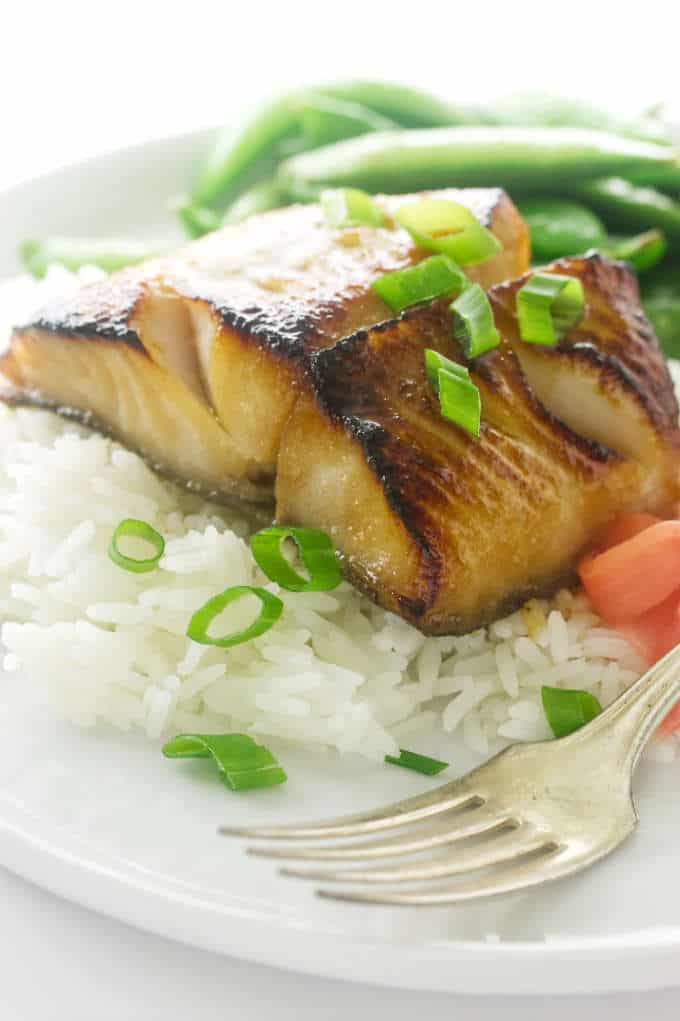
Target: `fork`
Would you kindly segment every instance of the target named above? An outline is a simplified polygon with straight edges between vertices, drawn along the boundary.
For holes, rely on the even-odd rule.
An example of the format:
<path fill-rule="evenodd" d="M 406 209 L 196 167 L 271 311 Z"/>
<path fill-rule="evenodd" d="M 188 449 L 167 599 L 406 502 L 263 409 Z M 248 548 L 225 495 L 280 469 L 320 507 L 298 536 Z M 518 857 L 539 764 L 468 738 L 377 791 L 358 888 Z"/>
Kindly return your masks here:
<path fill-rule="evenodd" d="M 639 821 L 632 793 L 632 776 L 643 748 L 667 710 L 680 695 L 680 644 L 663 658 L 588 725 L 560 740 L 512 745 L 469 774 L 426 793 L 374 811 L 318 823 L 289 826 L 220 827 L 220 834 L 286 842 L 333 839 L 324 845 L 255 846 L 248 849 L 250 854 L 289 861 L 327 863 L 324 868 L 284 867 L 281 873 L 322 883 L 317 892 L 322 897 L 373 904 L 422 906 L 453 904 L 522 890 L 574 874 L 605 857 L 630 835 Z M 363 839 L 389 831 L 396 831 L 378 839 Z"/>

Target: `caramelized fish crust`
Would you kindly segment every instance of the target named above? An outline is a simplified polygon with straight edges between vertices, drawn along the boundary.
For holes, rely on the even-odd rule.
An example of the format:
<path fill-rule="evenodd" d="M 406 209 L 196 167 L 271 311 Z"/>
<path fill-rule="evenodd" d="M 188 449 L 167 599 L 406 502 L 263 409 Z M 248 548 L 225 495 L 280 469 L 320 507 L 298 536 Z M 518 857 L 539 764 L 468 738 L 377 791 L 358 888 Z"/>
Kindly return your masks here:
<path fill-rule="evenodd" d="M 428 346 L 461 363 L 463 355 L 452 336 L 446 303 L 413 309 L 396 320 L 359 333 L 312 357 L 313 393 L 300 397 L 283 436 L 277 479 L 277 512 L 279 521 L 317 526 L 329 532 L 343 556 L 349 577 L 375 600 L 429 633 L 466 632 L 514 609 L 532 595 L 547 594 L 572 577 L 579 556 L 605 524 L 623 510 L 667 510 L 678 497 L 679 445 L 675 396 L 659 347 L 639 308 L 634 278 L 624 267 L 593 257 L 556 262 L 549 270 L 581 277 L 589 306 L 585 320 L 556 350 L 536 350 L 520 341 L 513 303 L 522 279 L 491 289 L 491 302 L 502 337 L 501 346 L 470 365 L 471 377 L 481 392 L 482 432 L 477 440 L 442 418 L 424 369 L 423 352 Z M 580 416 L 584 382 L 589 402 L 588 415 Z"/>
<path fill-rule="evenodd" d="M 378 196 L 388 220 L 385 228 L 360 227 L 338 230 L 329 227 L 318 205 L 294 206 L 257 216 L 188 244 L 172 256 L 151 261 L 83 288 L 74 298 L 51 303 L 34 321 L 15 331 L 10 349 L 0 362 L 0 370 L 13 385 L 12 399 L 44 404 L 82 416 L 146 454 L 161 470 L 224 498 L 271 503 L 281 434 L 300 392 L 307 388 L 309 355 L 351 333 L 392 317 L 390 311 L 369 286 L 379 274 L 407 266 L 427 256 L 391 218 L 401 203 L 420 196 Z M 469 276 L 487 285 L 525 271 L 530 249 L 525 225 L 506 193 L 496 189 L 452 190 L 436 193 L 468 205 L 499 239 L 503 250 L 487 262 L 470 268 Z M 157 410 L 170 393 L 176 408 L 176 423 Z M 200 425 L 205 441 L 195 443 L 193 464 L 188 439 Z M 181 421 L 190 423 L 183 439 Z"/>

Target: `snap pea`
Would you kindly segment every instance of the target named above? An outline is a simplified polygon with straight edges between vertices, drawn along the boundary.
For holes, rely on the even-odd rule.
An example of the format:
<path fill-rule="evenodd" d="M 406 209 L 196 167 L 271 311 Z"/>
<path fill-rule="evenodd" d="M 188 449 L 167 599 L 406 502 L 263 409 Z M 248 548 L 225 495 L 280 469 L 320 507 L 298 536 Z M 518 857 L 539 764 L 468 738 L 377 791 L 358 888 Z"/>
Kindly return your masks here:
<path fill-rule="evenodd" d="M 680 358 L 680 296 L 676 297 L 650 299 L 643 302 L 643 308 L 654 329 L 664 353 L 669 357 Z M 680 282 L 678 292 L 680 294 Z"/>
<path fill-rule="evenodd" d="M 399 125 L 410 128 L 433 127 L 461 124 L 473 124 L 496 123 L 496 117 L 491 110 L 453 104 L 418 88 L 398 83 L 366 80 L 355 80 L 319 86 L 316 91 L 325 95 L 357 103 L 393 120 Z"/>
<path fill-rule="evenodd" d="M 350 126 L 358 133 L 360 124 L 355 113 L 356 104 L 342 103 L 323 99 L 302 109 L 301 127 L 310 147 L 323 136 L 328 137 L 329 132 L 341 130 Z M 290 198 L 287 191 L 274 176 L 260 181 L 237 197 L 225 210 L 221 221 L 223 225 L 237 223 L 253 215 L 284 206 Z M 362 122 L 366 128 L 370 122 L 383 123 L 385 119 L 376 114 L 370 113 Z"/>
<path fill-rule="evenodd" d="M 549 197 L 537 196 L 518 201 L 518 207 L 529 227 L 534 261 L 539 262 L 581 253 L 594 248 L 610 258 L 628 262 L 639 272 L 644 272 L 656 265 L 665 255 L 668 247 L 664 234 L 656 228 L 632 237 L 619 237 L 608 234 L 603 222 L 586 207 L 572 201 Z"/>
<path fill-rule="evenodd" d="M 389 130 L 399 127 L 398 122 L 354 101 L 317 94 L 301 100 L 299 113 L 302 151 L 313 149 L 370 132 Z"/>
<path fill-rule="evenodd" d="M 108 272 L 112 272 L 162 254 L 167 250 L 166 246 L 131 240 L 101 240 L 55 237 L 44 241 L 28 240 L 21 245 L 20 254 L 24 265 L 33 276 L 43 278 L 51 265 L 59 264 L 73 272 L 84 266 L 96 266 Z"/>
<path fill-rule="evenodd" d="M 212 152 L 202 169 L 192 193 L 192 204 L 200 207 L 223 206 L 234 199 L 246 188 L 271 175 L 278 161 L 285 156 L 369 132 L 388 129 L 395 126 L 395 122 L 355 102 L 326 96 L 309 90 L 290 94 L 266 106 L 241 128 L 227 129 L 219 134 Z"/>
<path fill-rule="evenodd" d="M 571 182 L 613 175 L 628 177 L 633 173 L 649 174 L 663 170 L 669 178 L 674 173 L 680 182 L 680 165 L 672 149 L 584 129 L 556 128 L 528 128 L 487 126 L 439 128 L 371 134 L 295 156 L 284 162 L 280 169 L 280 179 L 290 193 L 302 197 L 316 194 L 324 186 L 351 186 L 370 191 L 394 192 L 453 186 L 496 186 L 524 190 L 554 190 L 557 181 Z"/>
<path fill-rule="evenodd" d="M 574 189 L 574 193 L 585 200 L 606 219 L 607 223 L 616 229 L 638 229 L 657 228 L 663 230 L 673 247 L 680 247 L 680 203 L 652 187 L 637 186 L 620 178 L 605 178 L 580 184 Z"/>
<path fill-rule="evenodd" d="M 599 246 L 602 254 L 614 259 L 627 262 L 639 273 L 644 273 L 657 265 L 664 257 L 668 249 L 668 245 L 665 236 L 658 230 L 654 229 L 630 238 L 609 237 L 605 243 Z"/>
<path fill-rule="evenodd" d="M 641 291 L 643 308 L 654 328 L 664 351 L 668 357 L 680 358 L 680 264 L 673 262 L 662 265 L 642 278 Z"/>
<path fill-rule="evenodd" d="M 226 210 L 223 217 L 222 223 L 226 225 L 240 222 L 250 216 L 283 206 L 286 201 L 286 194 L 275 179 L 270 178 L 260 182 L 240 195 Z"/>
<path fill-rule="evenodd" d="M 680 295 L 680 262 L 676 259 L 666 261 L 663 266 L 657 268 L 645 278 L 641 286 L 641 292 L 644 300 L 675 298 Z"/>
<path fill-rule="evenodd" d="M 279 159 L 294 152 L 304 151 L 368 132 L 387 130 L 391 127 L 426 127 L 457 124 L 493 123 L 493 114 L 488 111 L 454 105 L 420 89 L 395 83 L 364 80 L 328 84 L 291 94 L 265 107 L 244 127 L 221 132 L 209 157 L 200 174 L 192 195 L 192 205 L 199 207 L 222 205 L 236 197 L 247 186 L 270 174 Z"/>
<path fill-rule="evenodd" d="M 666 165 L 648 166 L 641 170 L 632 170 L 628 172 L 616 174 L 632 183 L 641 186 L 652 187 L 673 197 L 680 191 L 680 177 L 677 164 L 664 164 Z M 678 152 L 669 147 L 665 147 L 668 152 Z"/>
<path fill-rule="evenodd" d="M 494 114 L 498 123 L 525 126 L 555 126 L 587 128 L 611 132 L 628 137 L 665 144 L 671 144 L 670 132 L 656 112 L 650 112 L 630 121 L 616 117 L 609 112 L 583 100 L 535 92 L 515 94 L 496 103 L 494 107 Z"/>
<path fill-rule="evenodd" d="M 585 206 L 565 199 L 538 196 L 518 201 L 518 207 L 529 228 L 533 256 L 536 261 L 547 261 L 567 255 L 574 255 L 596 246 L 605 241 L 607 234 L 606 228 L 600 219 Z"/>
<path fill-rule="evenodd" d="M 192 193 L 192 204 L 199 206 L 211 206 L 227 202 L 252 182 L 256 168 L 262 178 L 273 171 L 277 161 L 277 150 L 286 140 L 290 141 L 299 131 L 299 111 L 297 105 L 289 95 L 266 106 L 242 127 L 226 129 L 218 134 L 213 150 L 202 168 Z"/>

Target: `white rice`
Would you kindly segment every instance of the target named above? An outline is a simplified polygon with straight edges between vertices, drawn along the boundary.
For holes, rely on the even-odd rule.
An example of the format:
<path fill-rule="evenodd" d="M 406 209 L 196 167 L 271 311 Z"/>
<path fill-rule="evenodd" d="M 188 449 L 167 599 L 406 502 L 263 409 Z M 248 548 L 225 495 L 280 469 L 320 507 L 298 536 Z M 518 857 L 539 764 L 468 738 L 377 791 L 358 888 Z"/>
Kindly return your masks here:
<path fill-rule="evenodd" d="M 623 637 L 601 624 L 584 595 L 562 590 L 552 601 L 538 600 L 489 627 L 461 637 L 425 638 L 409 624 L 373 605 L 345 582 L 334 593 L 297 594 L 281 591 L 259 573 L 246 542 L 251 525 L 242 515 L 212 506 L 159 479 L 138 457 L 105 438 L 43 411 L 0 407 L 0 599 L 4 669 L 24 671 L 30 684 L 46 686 L 51 701 L 64 716 L 85 727 L 105 721 L 123 730 L 135 728 L 154 741 L 178 731 L 239 731 L 357 752 L 378 760 L 410 740 L 426 752 L 429 736 L 440 731 L 482 756 L 510 740 L 530 741 L 551 736 L 541 705 L 541 685 L 583 688 L 608 705 L 641 671 L 642 665 Z M 262 584 L 285 602 L 280 621 L 262 637 L 228 651 L 194 644 L 185 634 L 189 616 L 211 596 L 234 584 Z M 166 549 L 157 571 L 139 576 L 119 569 L 106 556 L 112 529 L 124 517 L 143 517 L 166 537 Z M 100 274 L 94 269 L 75 275 L 55 268 L 40 285 L 23 277 L 0 286 L 0 340 L 51 293 L 63 293 Z M 672 760 L 680 743 L 673 737 L 652 748 L 654 758 Z"/>

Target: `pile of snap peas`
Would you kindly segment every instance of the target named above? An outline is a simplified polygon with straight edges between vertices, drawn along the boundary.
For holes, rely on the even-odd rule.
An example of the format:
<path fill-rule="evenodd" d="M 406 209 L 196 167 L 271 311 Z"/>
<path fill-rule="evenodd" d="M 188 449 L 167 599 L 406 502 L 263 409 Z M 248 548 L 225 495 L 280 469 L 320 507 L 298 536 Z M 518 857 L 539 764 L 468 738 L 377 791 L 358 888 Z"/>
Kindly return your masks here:
<path fill-rule="evenodd" d="M 631 263 L 639 275 L 644 306 L 668 355 L 680 357 L 680 152 L 658 108 L 629 121 L 617 118 L 588 104 L 566 99 L 517 96 L 484 108 L 452 103 L 410 86 L 374 81 L 347 81 L 298 90 L 267 105 L 245 125 L 220 132 L 206 162 L 200 167 L 191 193 L 174 204 L 186 234 L 192 238 L 260 212 L 296 201 L 314 201 L 326 187 L 348 187 L 392 193 L 447 187 L 500 186 L 507 190 L 528 222 L 535 264 L 594 249 Z M 23 254 L 28 269 L 40 276 L 55 261 L 74 269 L 88 261 L 109 270 L 157 253 L 157 245 L 122 248 L 117 243 L 97 242 L 89 253 L 87 243 L 70 238 L 25 244 Z"/>

